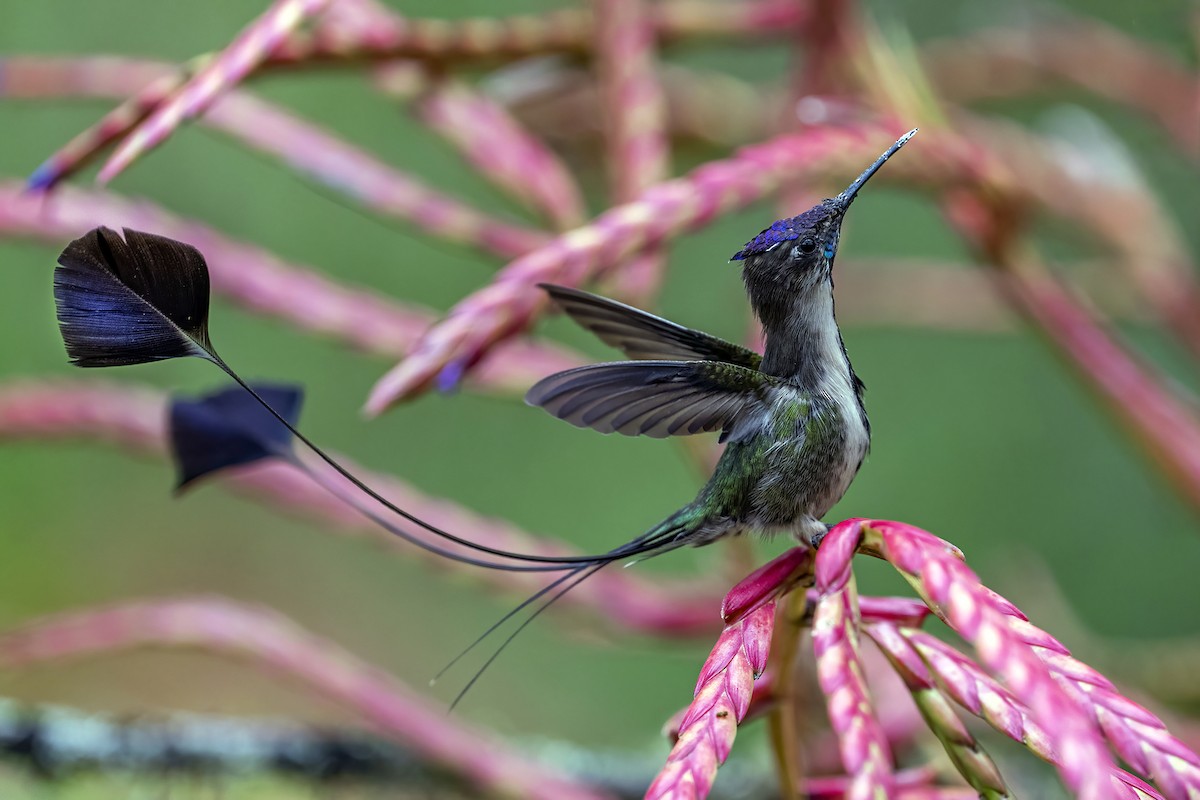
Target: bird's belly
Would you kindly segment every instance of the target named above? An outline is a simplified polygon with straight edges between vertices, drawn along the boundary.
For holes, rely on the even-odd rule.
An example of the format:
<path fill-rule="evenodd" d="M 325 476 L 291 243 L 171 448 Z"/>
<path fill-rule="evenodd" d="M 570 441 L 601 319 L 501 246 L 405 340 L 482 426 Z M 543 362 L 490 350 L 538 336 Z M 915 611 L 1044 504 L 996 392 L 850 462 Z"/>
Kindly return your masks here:
<path fill-rule="evenodd" d="M 822 411 L 827 417 L 823 424 L 811 429 L 808 436 L 779 438 L 762 453 L 763 469 L 759 471 L 749 492 L 750 504 L 748 520 L 753 526 L 766 529 L 795 527 L 797 523 L 821 519 L 844 495 L 862 463 L 869 445 L 869 436 L 858 414 L 843 414 L 837 407 Z"/>

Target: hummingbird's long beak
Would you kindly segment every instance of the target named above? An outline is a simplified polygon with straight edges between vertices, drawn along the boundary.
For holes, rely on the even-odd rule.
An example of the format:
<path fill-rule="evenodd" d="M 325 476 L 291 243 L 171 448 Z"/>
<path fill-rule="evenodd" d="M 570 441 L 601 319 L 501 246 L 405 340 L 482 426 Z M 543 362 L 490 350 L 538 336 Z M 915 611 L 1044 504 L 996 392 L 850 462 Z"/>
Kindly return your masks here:
<path fill-rule="evenodd" d="M 835 199 L 843 212 L 848 208 L 861 188 L 879 169 L 886 161 L 912 138 L 919 129 L 914 128 L 902 136 L 890 147 L 844 191 L 838 195 Z"/>

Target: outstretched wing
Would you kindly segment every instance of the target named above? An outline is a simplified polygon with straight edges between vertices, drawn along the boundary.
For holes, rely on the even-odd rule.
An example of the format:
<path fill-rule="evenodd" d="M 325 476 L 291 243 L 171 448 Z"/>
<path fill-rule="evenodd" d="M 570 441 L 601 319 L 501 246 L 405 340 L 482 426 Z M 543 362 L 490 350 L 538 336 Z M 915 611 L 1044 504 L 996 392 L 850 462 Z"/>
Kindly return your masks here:
<path fill-rule="evenodd" d="M 761 354 L 703 332 L 694 330 L 622 303 L 580 290 L 549 284 L 540 284 L 554 301 L 579 324 L 595 333 L 602 341 L 623 351 L 628 357 L 639 360 L 702 360 L 724 362 L 757 370 L 762 359 Z"/>
<path fill-rule="evenodd" d="M 781 383 L 779 379 L 743 366 L 715 361 L 628 361 L 585 366 L 551 375 L 533 386 L 526 395 L 526 402 L 578 427 L 588 427 L 603 433 L 617 432 L 629 436 L 643 435 L 658 438 L 729 429 L 742 412 L 764 402 L 768 393 Z"/>

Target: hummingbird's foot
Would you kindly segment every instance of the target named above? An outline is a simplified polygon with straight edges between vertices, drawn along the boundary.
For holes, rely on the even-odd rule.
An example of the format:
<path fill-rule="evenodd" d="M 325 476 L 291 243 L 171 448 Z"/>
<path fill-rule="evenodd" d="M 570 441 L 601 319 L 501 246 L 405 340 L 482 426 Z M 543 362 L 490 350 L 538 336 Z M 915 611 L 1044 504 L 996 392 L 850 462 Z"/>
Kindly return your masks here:
<path fill-rule="evenodd" d="M 813 535 L 811 539 L 811 545 L 814 550 L 818 549 L 823 540 L 834 526 L 832 524 L 824 523 L 820 523 L 823 524 L 825 529 L 823 532 L 819 532 Z"/>

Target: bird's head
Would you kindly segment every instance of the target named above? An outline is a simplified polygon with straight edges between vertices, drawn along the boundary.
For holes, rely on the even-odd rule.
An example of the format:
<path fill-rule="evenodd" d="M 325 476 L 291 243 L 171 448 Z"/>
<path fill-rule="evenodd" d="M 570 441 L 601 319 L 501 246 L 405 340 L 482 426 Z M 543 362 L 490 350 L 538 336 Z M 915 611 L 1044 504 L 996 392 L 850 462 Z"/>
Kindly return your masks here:
<path fill-rule="evenodd" d="M 746 244 L 731 260 L 743 262 L 743 277 L 752 294 L 759 292 L 796 294 L 829 281 L 839 242 L 841 225 L 847 211 L 859 190 L 880 167 L 916 133 L 915 128 L 903 136 L 885 152 L 844 191 L 834 198 L 827 199 L 800 215 L 776 221 Z"/>

